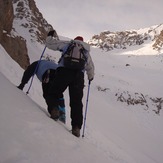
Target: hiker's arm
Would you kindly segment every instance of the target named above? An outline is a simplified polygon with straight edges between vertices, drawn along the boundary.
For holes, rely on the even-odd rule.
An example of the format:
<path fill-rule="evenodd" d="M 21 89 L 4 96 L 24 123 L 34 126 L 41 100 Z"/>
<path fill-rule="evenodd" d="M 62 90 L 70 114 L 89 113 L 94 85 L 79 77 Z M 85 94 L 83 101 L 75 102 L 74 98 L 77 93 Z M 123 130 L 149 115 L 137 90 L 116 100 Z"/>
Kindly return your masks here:
<path fill-rule="evenodd" d="M 94 76 L 94 64 L 91 57 L 89 53 L 87 55 L 87 61 L 85 69 L 86 69 L 87 75 L 88 76 L 88 80 L 93 80 Z"/>
<path fill-rule="evenodd" d="M 56 40 L 54 37 L 50 36 L 49 35 L 46 39 L 46 45 L 48 48 L 57 51 L 55 50 L 59 50 L 59 51 L 64 49 L 64 47 L 70 42 L 68 41 Z"/>

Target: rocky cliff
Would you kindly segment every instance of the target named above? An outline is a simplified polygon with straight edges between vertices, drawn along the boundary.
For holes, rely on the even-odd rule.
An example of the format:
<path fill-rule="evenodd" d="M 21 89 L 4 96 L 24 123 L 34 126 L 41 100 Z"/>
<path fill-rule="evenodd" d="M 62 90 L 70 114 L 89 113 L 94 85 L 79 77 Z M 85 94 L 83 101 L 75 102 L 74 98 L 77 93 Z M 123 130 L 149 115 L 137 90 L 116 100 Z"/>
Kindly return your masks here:
<path fill-rule="evenodd" d="M 11 34 L 13 20 L 14 18 L 13 5 L 11 0 L 1 0 L 0 3 L 1 8 L 0 9 L 0 43 L 8 53 L 15 61 L 19 63 L 21 67 L 26 68 L 26 67 L 29 63 L 29 59 L 27 53 L 26 43 L 24 39 L 20 37 L 16 36 L 18 37 L 12 38 L 10 32 Z M 23 61 L 25 62 L 22 62 Z"/>
<path fill-rule="evenodd" d="M 36 41 L 43 44 L 47 35 L 47 32 L 53 29 L 51 25 L 49 25 L 37 8 L 35 3 L 34 0 L 1 0 L 0 3 L 1 8 L 0 9 L 0 43 L 11 57 L 24 69 L 29 65 L 30 61 L 28 54 L 27 42 L 29 41 L 33 42 Z M 55 35 L 58 39 L 57 33 L 55 33 Z M 21 31 L 17 31 L 20 30 L 21 28 Z"/>

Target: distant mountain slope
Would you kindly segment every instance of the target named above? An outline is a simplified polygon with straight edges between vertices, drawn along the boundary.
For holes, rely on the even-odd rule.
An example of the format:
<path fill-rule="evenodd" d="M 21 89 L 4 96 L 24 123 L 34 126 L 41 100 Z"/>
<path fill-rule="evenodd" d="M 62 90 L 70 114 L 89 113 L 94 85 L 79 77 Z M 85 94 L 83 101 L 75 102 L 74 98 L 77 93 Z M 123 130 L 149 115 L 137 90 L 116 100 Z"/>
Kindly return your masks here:
<path fill-rule="evenodd" d="M 140 47 L 136 45 L 140 45 L 151 42 L 151 48 L 155 50 L 159 53 L 162 51 L 163 47 L 163 24 L 160 25 L 152 26 L 153 27 L 143 29 L 135 30 L 118 31 L 116 32 L 106 31 L 102 32 L 98 35 L 94 35 L 91 40 L 88 41 L 89 44 L 95 47 L 98 47 L 104 50 L 108 51 L 118 49 L 126 49 L 130 47 L 131 46 L 137 46 L 137 50 Z"/>

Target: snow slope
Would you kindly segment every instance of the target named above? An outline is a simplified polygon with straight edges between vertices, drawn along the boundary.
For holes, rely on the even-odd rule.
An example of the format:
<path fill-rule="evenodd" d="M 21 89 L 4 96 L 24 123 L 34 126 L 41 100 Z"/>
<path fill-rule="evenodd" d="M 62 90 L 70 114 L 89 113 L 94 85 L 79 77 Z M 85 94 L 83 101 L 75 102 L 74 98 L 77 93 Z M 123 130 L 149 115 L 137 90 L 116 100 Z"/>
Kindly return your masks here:
<path fill-rule="evenodd" d="M 0 73 L 1 86 L 2 95 L 0 100 L 1 104 L 0 115 L 0 139 L 1 143 L 0 150 L 0 163 L 24 163 L 28 162 L 33 163 L 39 162 L 39 163 L 70 162 L 83 162 L 84 160 L 98 162 L 102 159 L 100 157 L 96 157 L 96 154 L 103 155 L 102 151 L 95 149 L 92 144 L 87 144 L 87 141 L 82 140 L 72 136 L 66 127 L 60 124 L 55 122 L 47 116 L 47 112 L 43 108 L 39 106 L 34 102 L 26 95 L 14 86 Z M 104 156 L 103 161 L 108 161 Z"/>
<path fill-rule="evenodd" d="M 1 45 L 0 48 L 0 91 L 0 143 L 0 163 L 37 163 L 62 163 L 66 162 L 77 163 L 88 163 L 92 162 L 111 163 L 163 163 L 163 127 L 162 129 L 163 120 L 162 109 L 159 114 L 155 114 L 156 107 L 149 97 L 163 97 L 162 88 L 163 78 L 162 74 L 163 70 L 162 66 L 163 56 L 161 55 L 140 56 L 132 55 L 122 55 L 122 53 L 110 54 L 94 48 L 91 49 L 93 60 L 95 64 L 96 72 L 95 78 L 91 86 L 85 134 L 85 138 L 76 138 L 68 131 L 71 129 L 69 113 L 70 114 L 68 91 L 65 92 L 67 122 L 65 126 L 50 119 L 46 110 L 46 105 L 42 96 L 41 84 L 35 77 L 29 96 L 25 94 L 28 84 L 23 92 L 16 88 L 20 82 L 23 72 L 19 65 L 10 58 Z M 136 93 L 143 94 L 147 100 L 148 108 L 144 105 L 139 104 L 135 105 L 127 105 L 127 103 L 118 101 L 116 94 L 124 94 L 128 91 L 132 97 Z M 87 93 L 87 78 L 85 78 L 86 84 L 83 101 L 85 110 L 86 95 Z M 49 50 L 48 53 L 55 56 L 59 54 Z M 38 48 L 43 50 L 43 45 Z M 130 67 L 125 65 L 130 63 Z"/>

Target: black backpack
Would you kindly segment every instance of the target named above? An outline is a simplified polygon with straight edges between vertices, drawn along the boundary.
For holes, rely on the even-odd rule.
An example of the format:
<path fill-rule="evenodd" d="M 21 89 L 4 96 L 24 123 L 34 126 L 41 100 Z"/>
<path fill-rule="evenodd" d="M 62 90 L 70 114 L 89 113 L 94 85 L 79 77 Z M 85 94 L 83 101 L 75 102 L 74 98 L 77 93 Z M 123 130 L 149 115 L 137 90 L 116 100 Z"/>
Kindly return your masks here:
<path fill-rule="evenodd" d="M 82 44 L 72 41 L 65 47 L 65 49 L 63 51 L 62 58 L 64 58 L 63 61 L 64 67 L 71 69 L 83 70 L 85 67 L 85 65 L 87 61 L 87 56 L 86 58 L 87 51 L 83 46 Z"/>

